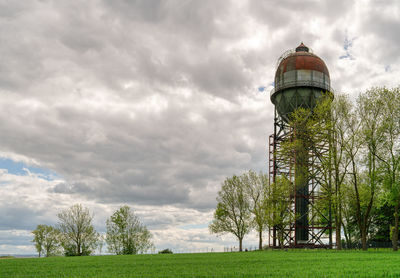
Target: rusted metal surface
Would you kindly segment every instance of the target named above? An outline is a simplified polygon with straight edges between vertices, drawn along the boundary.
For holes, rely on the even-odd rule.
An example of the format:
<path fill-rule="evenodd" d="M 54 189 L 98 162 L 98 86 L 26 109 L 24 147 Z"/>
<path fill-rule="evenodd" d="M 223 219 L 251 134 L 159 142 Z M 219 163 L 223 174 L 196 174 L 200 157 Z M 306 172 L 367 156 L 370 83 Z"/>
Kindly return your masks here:
<path fill-rule="evenodd" d="M 302 69 L 319 71 L 329 76 L 329 72 L 323 60 L 317 56 L 311 53 L 305 52 L 296 52 L 291 54 L 280 62 L 275 75 L 276 77 L 280 76 L 284 73 L 293 70 L 298 70 Z"/>

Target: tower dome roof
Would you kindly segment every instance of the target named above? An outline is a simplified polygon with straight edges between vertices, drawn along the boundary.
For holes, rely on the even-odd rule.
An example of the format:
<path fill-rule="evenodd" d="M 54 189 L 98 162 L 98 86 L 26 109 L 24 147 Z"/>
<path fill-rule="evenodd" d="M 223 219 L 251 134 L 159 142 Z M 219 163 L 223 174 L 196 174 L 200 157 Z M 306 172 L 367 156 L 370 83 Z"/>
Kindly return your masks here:
<path fill-rule="evenodd" d="M 276 71 L 275 77 L 279 76 L 284 73 L 293 70 L 310 70 L 317 71 L 321 72 L 325 74 L 329 77 L 329 73 L 328 69 L 323 60 L 314 54 L 309 52 L 309 48 L 302 43 L 296 48 L 296 52 L 291 53 L 280 61 Z"/>

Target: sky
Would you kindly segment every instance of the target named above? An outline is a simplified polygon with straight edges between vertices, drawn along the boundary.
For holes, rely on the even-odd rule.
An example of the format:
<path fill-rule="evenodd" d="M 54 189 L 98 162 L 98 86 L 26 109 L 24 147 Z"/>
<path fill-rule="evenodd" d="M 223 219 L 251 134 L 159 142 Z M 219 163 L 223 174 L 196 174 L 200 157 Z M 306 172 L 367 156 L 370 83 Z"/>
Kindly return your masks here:
<path fill-rule="evenodd" d="M 330 72 L 332 86 L 336 92 L 355 96 L 369 88 L 377 86 L 396 87 L 400 81 L 400 1 L 366 0 L 302 1 L 276 0 L 263 1 L 207 0 L 198 1 L 138 0 L 14 1 L 0 0 L 0 254 L 35 254 L 31 232 L 38 224 L 57 225 L 57 213 L 78 202 L 91 210 L 96 230 L 104 234 L 106 219 L 122 205 L 129 205 L 152 233 L 156 250 L 169 248 L 176 252 L 222 251 L 224 247 L 238 246 L 234 237 L 211 235 L 208 230 L 216 204 L 217 194 L 225 178 L 248 170 L 267 171 L 267 140 L 273 129 L 274 108 L 269 99 L 278 58 L 287 50 L 296 48 L 302 41 L 324 60 Z M 253 232 L 244 238 L 244 246 L 257 246 L 257 236 Z"/>

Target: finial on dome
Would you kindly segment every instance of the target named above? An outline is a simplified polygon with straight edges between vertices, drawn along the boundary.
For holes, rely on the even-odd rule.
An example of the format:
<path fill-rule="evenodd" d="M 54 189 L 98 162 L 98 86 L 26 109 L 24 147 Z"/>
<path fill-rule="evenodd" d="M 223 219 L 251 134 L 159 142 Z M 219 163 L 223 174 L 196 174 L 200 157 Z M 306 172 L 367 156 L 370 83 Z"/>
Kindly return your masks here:
<path fill-rule="evenodd" d="M 294 50 L 297 52 L 309 52 L 309 48 L 303 44 L 303 42 L 301 42 L 301 44 Z"/>

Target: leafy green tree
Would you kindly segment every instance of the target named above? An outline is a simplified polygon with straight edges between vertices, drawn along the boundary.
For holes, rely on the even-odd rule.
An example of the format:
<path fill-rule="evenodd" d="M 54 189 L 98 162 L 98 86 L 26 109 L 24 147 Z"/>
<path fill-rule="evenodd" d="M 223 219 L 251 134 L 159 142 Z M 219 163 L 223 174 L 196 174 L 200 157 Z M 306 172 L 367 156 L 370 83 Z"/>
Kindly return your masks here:
<path fill-rule="evenodd" d="M 106 236 L 106 240 L 109 252 L 121 255 L 143 253 L 150 249 L 153 245 L 151 241 L 151 234 L 143 224 L 141 224 L 137 216 L 131 210 L 129 206 L 123 206 L 113 213 L 113 214 L 106 222 L 107 229 Z"/>
<path fill-rule="evenodd" d="M 394 226 L 392 230 L 392 242 L 394 251 L 398 251 L 399 225 L 400 191 L 400 106 L 400 88 L 391 89 L 381 88 L 375 88 L 369 92 L 372 96 L 371 102 L 378 103 L 382 110 L 380 110 L 380 120 L 377 121 L 376 132 L 383 135 L 379 137 L 382 141 L 378 143 L 379 147 L 372 152 L 381 164 L 384 172 L 383 185 L 386 192 L 386 198 L 389 205 L 394 207 Z"/>
<path fill-rule="evenodd" d="M 372 89 L 360 95 L 357 100 L 356 112 L 354 116 L 359 119 L 359 131 L 355 136 L 359 138 L 361 152 L 357 155 L 353 156 L 352 161 L 352 181 L 354 186 L 356 201 L 356 217 L 359 228 L 363 250 L 367 250 L 367 237 L 375 202 L 380 185 L 379 178 L 379 161 L 377 158 L 377 154 L 382 145 L 384 137 L 384 103 L 379 97 L 377 90 Z M 359 161 L 354 160 L 358 155 Z M 358 162 L 358 166 L 353 165 Z M 361 172 L 361 168 L 366 170 Z"/>
<path fill-rule="evenodd" d="M 343 219 L 343 198 L 344 200 L 343 189 L 344 185 L 350 163 L 350 158 L 345 154 L 345 149 L 351 140 L 352 135 L 346 122 L 349 117 L 349 113 L 351 112 L 351 103 L 346 95 L 336 95 L 334 100 L 330 108 L 331 115 L 330 120 L 331 120 L 330 129 L 331 139 L 329 155 L 330 153 L 330 168 L 331 170 L 333 191 L 332 196 L 332 203 L 335 225 L 336 246 L 337 250 L 342 250 L 341 241 L 341 235 Z"/>
<path fill-rule="evenodd" d="M 58 226 L 61 233 L 61 244 L 67 256 L 80 256 L 89 255 L 96 249 L 98 240 L 98 233 L 96 232 L 92 223 L 93 217 L 90 213 L 89 209 L 85 208 L 80 204 L 76 204 L 58 214 L 59 221 Z"/>
<path fill-rule="evenodd" d="M 38 252 L 40 258 L 42 253 L 47 257 L 56 255 L 60 253 L 60 232 L 52 226 L 44 225 L 37 225 L 36 229 L 32 232 L 34 235 L 33 243 L 34 241 L 36 249 Z"/>
<path fill-rule="evenodd" d="M 285 228 L 294 222 L 296 217 L 290 207 L 292 200 L 291 195 L 293 191 L 294 187 L 290 180 L 285 176 L 276 177 L 275 183 L 270 184 L 266 205 L 267 218 L 267 222 L 270 227 L 276 227 L 277 229 L 279 245 L 284 249 L 284 232 Z"/>
<path fill-rule="evenodd" d="M 36 229 L 37 230 L 32 231 L 33 235 L 34 233 L 34 239 L 31 241 L 35 243 L 35 247 L 38 253 L 38 255 L 40 258 L 43 252 L 44 238 L 44 229 L 45 228 L 41 227 L 45 225 L 38 225 Z"/>
<path fill-rule="evenodd" d="M 387 196 L 387 192 L 383 192 L 379 197 L 376 203 L 376 208 L 373 215 L 370 230 L 370 235 L 369 237 L 371 241 L 380 242 L 391 242 L 391 228 L 393 228 L 394 207 Z"/>
<path fill-rule="evenodd" d="M 266 208 L 267 204 L 268 178 L 266 174 L 260 173 L 258 174 L 253 171 L 248 171 L 250 172 L 245 173 L 240 177 L 245 189 L 245 191 L 249 199 L 250 211 L 253 217 L 253 224 L 255 228 L 259 235 L 259 250 L 262 250 L 262 235 L 263 231 L 267 228 L 267 217 L 268 217 Z"/>
<path fill-rule="evenodd" d="M 214 213 L 214 218 L 209 227 L 210 232 L 213 233 L 220 234 L 231 233 L 236 236 L 239 242 L 239 251 L 242 251 L 242 242 L 245 235 L 250 232 L 252 224 L 250 212 L 250 205 L 249 200 L 245 192 L 245 189 L 241 181 L 240 177 L 234 175 L 233 177 L 227 179 L 223 182 L 221 190 L 218 192 L 217 203 L 218 201 L 217 207 Z"/>

